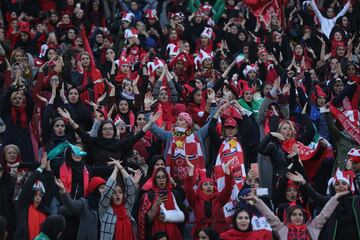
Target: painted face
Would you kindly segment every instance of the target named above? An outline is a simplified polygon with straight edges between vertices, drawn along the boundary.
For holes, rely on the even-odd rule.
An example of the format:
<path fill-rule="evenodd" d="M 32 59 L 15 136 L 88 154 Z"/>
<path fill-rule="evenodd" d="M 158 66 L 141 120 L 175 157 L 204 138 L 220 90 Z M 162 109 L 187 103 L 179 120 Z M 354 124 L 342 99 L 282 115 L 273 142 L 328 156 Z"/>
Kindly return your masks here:
<path fill-rule="evenodd" d="M 291 138 L 293 133 L 292 134 L 292 129 L 290 125 L 291 124 L 285 123 L 284 123 L 280 129 L 280 134 L 286 139 L 287 139 Z"/>
<path fill-rule="evenodd" d="M 122 204 L 124 199 L 124 195 L 121 187 L 120 186 L 116 186 L 113 192 L 112 197 L 112 203 L 115 205 L 120 205 Z"/>
<path fill-rule="evenodd" d="M 62 120 L 58 120 L 54 123 L 53 130 L 55 135 L 59 137 L 61 137 L 65 135 L 65 122 Z"/>
<path fill-rule="evenodd" d="M 250 218 L 249 214 L 245 211 L 243 211 L 237 214 L 236 219 L 237 228 L 241 231 L 245 231 L 249 228 L 250 222 Z"/>
<path fill-rule="evenodd" d="M 108 139 L 109 139 L 113 138 L 114 134 L 114 129 L 112 124 L 110 123 L 105 123 L 102 127 L 102 137 Z"/>
<path fill-rule="evenodd" d="M 10 164 L 15 163 L 18 157 L 18 153 L 17 150 L 13 147 L 8 147 L 5 153 L 5 156 L 6 162 Z"/>
<path fill-rule="evenodd" d="M 298 189 L 295 187 L 287 187 L 286 190 L 286 197 L 287 201 L 291 202 L 296 201 L 298 193 Z"/>
<path fill-rule="evenodd" d="M 121 113 L 125 114 L 129 112 L 129 106 L 127 101 L 126 100 L 122 100 L 118 103 L 120 104 L 118 105 L 120 113 Z"/>
<path fill-rule="evenodd" d="M 59 77 L 56 75 L 55 75 L 51 77 L 50 80 L 50 85 L 55 87 L 56 89 L 59 85 L 60 81 L 59 82 Z"/>
<path fill-rule="evenodd" d="M 344 192 L 349 190 L 349 185 L 347 184 L 348 183 L 342 180 L 338 181 L 335 181 L 334 188 L 336 193 L 340 192 Z"/>
<path fill-rule="evenodd" d="M 212 182 L 204 182 L 201 187 L 202 187 L 202 190 L 206 195 L 210 195 L 214 193 L 214 183 Z"/>
<path fill-rule="evenodd" d="M 159 189 L 165 189 L 167 184 L 167 177 L 163 171 L 158 171 L 155 177 L 156 184 Z"/>
<path fill-rule="evenodd" d="M 299 209 L 295 209 L 290 216 L 290 222 L 295 225 L 298 226 L 302 225 L 304 222 L 304 217 L 303 212 Z"/>
<path fill-rule="evenodd" d="M 75 89 L 71 89 L 68 94 L 68 96 L 69 102 L 74 104 L 78 102 L 79 98 L 79 94 L 77 89 L 73 88 Z"/>

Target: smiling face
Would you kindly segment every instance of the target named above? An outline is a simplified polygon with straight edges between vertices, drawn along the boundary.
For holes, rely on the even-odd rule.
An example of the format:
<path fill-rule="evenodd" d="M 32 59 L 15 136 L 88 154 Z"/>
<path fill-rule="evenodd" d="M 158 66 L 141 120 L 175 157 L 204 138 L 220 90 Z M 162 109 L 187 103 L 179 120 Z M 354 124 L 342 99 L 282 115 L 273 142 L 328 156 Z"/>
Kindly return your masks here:
<path fill-rule="evenodd" d="M 250 222 L 250 218 L 249 214 L 245 211 L 240 211 L 236 217 L 236 225 L 237 229 L 241 231 L 245 231 L 249 229 Z"/>
<path fill-rule="evenodd" d="M 293 210 L 291 214 L 290 215 L 290 223 L 295 224 L 293 225 L 299 226 L 303 224 L 304 222 L 304 215 L 302 210 L 297 208 L 298 209 Z"/>
<path fill-rule="evenodd" d="M 15 163 L 19 156 L 18 150 L 14 147 L 12 146 L 8 146 L 8 147 L 4 149 L 4 153 L 6 162 L 10 164 Z"/>
<path fill-rule="evenodd" d="M 102 137 L 108 139 L 110 139 L 114 137 L 114 129 L 112 124 L 110 123 L 105 123 L 102 127 Z"/>
<path fill-rule="evenodd" d="M 176 124 L 175 122 L 176 127 L 185 128 L 189 127 L 188 126 L 187 122 L 181 117 L 177 117 Z"/>

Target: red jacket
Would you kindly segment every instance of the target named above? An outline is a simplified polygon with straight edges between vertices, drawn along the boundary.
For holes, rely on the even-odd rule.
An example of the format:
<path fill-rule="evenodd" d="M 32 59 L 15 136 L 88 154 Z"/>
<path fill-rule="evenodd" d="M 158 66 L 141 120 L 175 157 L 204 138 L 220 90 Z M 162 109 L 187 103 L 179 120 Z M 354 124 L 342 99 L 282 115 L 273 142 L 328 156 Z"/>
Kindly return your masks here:
<path fill-rule="evenodd" d="M 192 232 L 194 239 L 197 239 L 198 232 L 202 229 L 206 227 L 210 227 L 220 234 L 221 233 L 229 229 L 229 227 L 226 223 L 223 210 L 223 206 L 227 203 L 230 198 L 231 193 L 233 184 L 232 182 L 233 180 L 231 176 L 225 174 L 225 187 L 220 193 L 216 190 L 212 196 L 207 196 L 202 192 L 200 184 L 196 191 L 193 188 L 193 177 L 187 177 L 185 181 L 185 194 L 194 213 L 195 217 L 195 221 L 194 226 Z M 205 197 L 208 198 L 211 203 L 211 217 L 207 218 L 205 215 Z"/>

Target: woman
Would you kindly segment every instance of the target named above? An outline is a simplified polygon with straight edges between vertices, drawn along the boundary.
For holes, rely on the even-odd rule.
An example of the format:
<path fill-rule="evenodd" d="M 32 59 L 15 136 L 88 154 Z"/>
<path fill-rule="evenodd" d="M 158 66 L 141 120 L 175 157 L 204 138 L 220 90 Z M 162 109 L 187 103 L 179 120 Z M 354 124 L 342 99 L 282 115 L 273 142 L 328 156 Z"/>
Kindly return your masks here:
<path fill-rule="evenodd" d="M 299 172 L 306 173 L 310 180 L 313 178 L 326 152 L 327 143 L 322 139 L 320 140 L 316 149 L 314 150 L 306 146 L 301 142 L 297 140 L 297 132 L 293 123 L 288 120 L 284 120 L 279 124 L 277 132 L 270 132 L 260 143 L 257 150 L 262 154 L 270 157 L 273 167 L 273 189 L 274 191 L 278 181 L 289 169 L 288 167 Z"/>
<path fill-rule="evenodd" d="M 133 181 L 130 176 L 119 161 L 113 161 L 108 164 L 114 164 L 114 171 L 107 181 L 105 187 L 105 191 L 101 194 L 101 198 L 99 204 L 99 215 L 101 226 L 100 239 L 103 240 L 107 239 L 112 240 L 135 240 L 135 236 L 132 227 L 132 218 L 131 213 L 136 197 L 136 189 Z M 123 178 L 124 187 L 115 181 L 119 172 L 119 170 Z"/>
<path fill-rule="evenodd" d="M 92 119 L 91 112 L 88 107 L 84 105 L 80 98 L 80 95 L 78 89 L 74 87 L 68 89 L 68 96 L 67 96 L 69 103 L 70 108 L 71 107 L 72 111 L 74 114 L 73 118 L 85 131 L 89 131 L 91 129 L 92 123 Z"/>
<path fill-rule="evenodd" d="M 330 216 L 333 212 L 336 207 L 339 203 L 339 198 L 348 194 L 348 192 L 336 193 L 334 197 L 332 197 L 318 216 L 313 220 L 307 223 L 306 214 L 302 207 L 298 206 L 294 206 L 290 207 L 287 211 L 286 221 L 284 223 L 280 221 L 268 207 L 260 200 L 255 196 L 250 196 L 246 198 L 253 201 L 254 201 L 257 208 L 266 218 L 270 224 L 273 230 L 280 239 L 281 240 L 287 240 L 308 239 L 317 240 L 319 236 L 321 230 Z"/>
<path fill-rule="evenodd" d="M 23 184 L 15 201 L 15 207 L 17 219 L 17 228 L 13 239 L 26 240 L 30 240 L 35 238 L 40 232 L 40 224 L 45 221 L 46 217 L 49 213 L 49 209 L 53 196 L 52 187 L 54 183 L 54 177 L 51 171 L 49 162 L 47 159 L 47 154 L 45 153 L 42 158 L 40 167 L 33 171 L 29 178 Z"/>
<path fill-rule="evenodd" d="M 164 231 L 175 240 L 179 240 L 183 239 L 178 227 L 177 224 L 184 221 L 184 213 L 179 208 L 175 198 L 171 190 L 170 178 L 164 168 L 158 168 L 153 175 L 153 185 L 151 191 L 144 194 L 141 202 L 138 220 L 138 239 L 141 240 L 150 239 L 153 234 L 159 231 Z M 170 217 L 169 213 L 172 213 Z"/>
<path fill-rule="evenodd" d="M 8 165 L 17 164 L 15 163 L 21 162 L 20 156 L 21 156 L 20 150 L 17 145 L 12 144 L 10 144 L 3 147 L 1 158 L 1 163 L 8 172 L 12 178 L 13 177 L 15 180 L 17 177 L 17 169 L 8 167 Z"/>
<path fill-rule="evenodd" d="M 137 141 L 144 136 L 145 132 L 150 128 L 151 123 L 146 124 L 142 129 L 142 130 L 133 136 L 126 139 L 121 140 L 115 139 L 116 135 L 116 128 L 113 122 L 109 120 L 102 121 L 99 127 L 97 137 L 92 137 L 78 126 L 71 117 L 69 112 L 66 110 L 58 109 L 60 115 L 64 118 L 68 120 L 70 124 L 75 130 L 82 140 L 84 144 L 87 148 L 88 154 L 88 160 L 90 165 L 99 166 L 107 166 L 107 161 L 108 163 L 110 157 L 119 158 L 120 160 L 124 153 L 128 152 Z"/>
<path fill-rule="evenodd" d="M 192 230 L 192 234 L 195 240 L 199 234 L 200 230 L 205 227 L 211 227 L 219 234 L 227 230 L 227 224 L 225 220 L 223 208 L 228 201 L 230 197 L 232 188 L 232 177 L 230 174 L 230 168 L 232 160 L 228 161 L 224 166 L 225 178 L 225 186 L 220 193 L 216 187 L 215 182 L 210 178 L 200 177 L 200 181 L 196 190 L 196 192 L 193 187 L 194 183 L 194 173 L 195 169 L 193 164 L 187 159 L 187 164 L 189 168 L 189 172 L 188 176 L 185 181 L 185 194 L 194 213 L 195 217 L 195 221 L 194 226 Z"/>
<path fill-rule="evenodd" d="M 233 215 L 232 222 L 232 229 L 225 232 L 220 235 L 220 239 L 223 240 L 271 240 L 272 238 L 271 232 L 266 230 L 255 230 L 257 231 L 252 230 L 251 220 L 251 217 L 247 211 L 243 209 L 240 209 L 236 211 L 237 212 Z"/>
<path fill-rule="evenodd" d="M 45 221 L 43 223 L 41 227 L 41 233 L 33 240 L 55 240 L 59 239 L 62 234 L 65 230 L 66 222 L 64 218 L 60 215 L 52 215 L 48 217 L 47 217 Z"/>
<path fill-rule="evenodd" d="M 219 234 L 212 229 L 212 228 L 207 227 L 199 231 L 198 238 L 200 240 L 219 240 Z"/>
<path fill-rule="evenodd" d="M 2 136 L 3 142 L 1 143 L 5 146 L 10 144 L 14 144 L 18 146 L 20 150 L 21 154 L 21 159 L 25 162 L 31 162 L 35 161 L 35 158 L 33 146 L 31 138 L 31 134 L 29 122 L 31 121 L 34 108 L 34 103 L 29 91 L 26 89 L 20 90 L 14 87 L 12 87 L 6 92 L 2 102 L 2 106 L 1 117 L 4 122 L 6 126 L 6 129 Z"/>
<path fill-rule="evenodd" d="M 204 141 L 208 133 L 209 122 L 199 129 L 193 132 L 193 121 L 190 115 L 184 111 L 178 114 L 175 126 L 174 132 L 166 131 L 159 127 L 154 123 L 160 117 L 159 113 L 151 116 L 150 120 L 151 128 L 151 132 L 162 141 L 166 143 L 164 154 L 166 161 L 167 168 L 169 168 L 170 173 L 174 180 L 180 183 L 186 178 L 187 174 L 185 156 L 188 156 L 190 160 L 194 160 L 194 166 L 201 169 L 205 169 L 206 164 L 205 160 L 206 158 L 205 154 Z M 209 90 L 208 95 L 208 100 L 211 104 L 215 103 L 215 94 L 213 90 Z M 211 107 L 210 116 L 215 113 L 215 107 Z"/>
<path fill-rule="evenodd" d="M 347 194 L 340 202 L 330 216 L 328 221 L 327 221 L 320 234 L 319 239 L 325 240 L 326 239 L 359 239 L 360 227 L 356 219 L 359 214 L 359 206 L 358 208 L 359 198 L 357 195 Z M 329 179 L 327 195 L 322 195 L 315 190 L 304 178 L 301 174 L 297 173 L 293 174 L 288 172 L 287 177 L 301 184 L 304 192 L 306 192 L 321 209 L 331 198 L 333 196 L 338 193 L 353 191 L 353 173 L 349 171 L 340 171 L 338 168 L 334 177 Z M 348 225 L 351 221 L 352 225 Z M 356 226 L 353 226 L 355 222 Z"/>

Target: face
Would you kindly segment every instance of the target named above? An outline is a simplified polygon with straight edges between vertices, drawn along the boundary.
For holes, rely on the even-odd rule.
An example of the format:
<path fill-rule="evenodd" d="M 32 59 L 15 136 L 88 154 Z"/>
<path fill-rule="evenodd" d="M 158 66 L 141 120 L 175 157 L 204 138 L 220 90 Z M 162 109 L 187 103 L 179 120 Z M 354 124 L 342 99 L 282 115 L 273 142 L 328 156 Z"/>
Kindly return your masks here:
<path fill-rule="evenodd" d="M 266 96 L 270 91 L 272 89 L 272 85 L 270 84 L 266 84 L 263 90 L 263 94 Z"/>
<path fill-rule="evenodd" d="M 223 59 L 220 63 L 220 71 L 222 72 L 226 72 L 224 71 L 228 68 L 229 64 L 228 61 L 224 60 Z"/>
<path fill-rule="evenodd" d="M 167 184 L 167 177 L 163 171 L 158 171 L 156 174 L 155 178 L 156 184 L 159 189 L 165 189 Z"/>
<path fill-rule="evenodd" d="M 100 194 L 104 192 L 105 192 L 106 188 L 105 189 L 105 185 L 100 185 L 98 189 L 98 190 L 100 193 Z"/>
<path fill-rule="evenodd" d="M 341 57 L 345 56 L 346 51 L 345 47 L 341 46 L 339 46 L 336 50 L 336 52 L 337 56 Z"/>
<path fill-rule="evenodd" d="M 9 147 L 5 152 L 5 156 L 6 162 L 12 164 L 10 163 L 15 163 L 18 157 L 18 153 L 16 149 L 12 147 Z"/>
<path fill-rule="evenodd" d="M 286 192 L 286 197 L 287 201 L 291 202 L 296 201 L 297 197 L 298 191 L 296 187 L 287 187 Z"/>
<path fill-rule="evenodd" d="M 347 183 L 345 181 L 339 180 L 341 181 L 336 181 L 334 185 L 334 188 L 336 193 L 348 191 L 349 187 Z"/>
<path fill-rule="evenodd" d="M 136 121 L 136 125 L 140 128 L 142 128 L 146 125 L 147 121 L 146 122 L 145 114 L 139 114 L 137 117 Z"/>
<path fill-rule="evenodd" d="M 279 20 L 277 16 L 273 16 L 271 19 L 271 24 L 274 26 L 278 26 L 279 24 Z"/>
<path fill-rule="evenodd" d="M 232 137 L 236 136 L 237 132 L 237 128 L 235 127 L 228 126 L 224 128 L 226 138 L 227 137 Z"/>
<path fill-rule="evenodd" d="M 333 58 L 330 62 L 330 65 L 331 69 L 335 69 L 338 63 L 338 60 L 334 58 L 334 60 Z"/>
<path fill-rule="evenodd" d="M 202 82 L 200 81 L 202 80 L 196 79 L 195 80 L 195 84 L 196 88 L 201 89 L 203 89 L 204 86 Z"/>
<path fill-rule="evenodd" d="M 239 40 L 243 42 L 246 40 L 246 36 L 242 31 L 239 35 Z"/>
<path fill-rule="evenodd" d="M 81 38 L 76 38 L 74 44 L 75 42 L 75 46 L 78 47 L 82 47 L 83 43 Z M 89 62 L 90 64 L 90 59 L 88 60 Z"/>
<path fill-rule="evenodd" d="M 62 22 L 65 24 L 69 24 L 70 22 L 70 16 L 66 14 L 62 16 Z"/>
<path fill-rule="evenodd" d="M 170 40 L 176 40 L 178 36 L 176 30 L 171 30 L 169 34 L 169 36 Z"/>
<path fill-rule="evenodd" d="M 202 18 L 201 14 L 196 14 L 194 19 L 197 24 L 200 24 L 202 22 Z"/>
<path fill-rule="evenodd" d="M 23 41 L 27 41 L 29 37 L 29 35 L 27 33 L 23 32 L 21 32 L 20 35 L 20 39 Z"/>
<path fill-rule="evenodd" d="M 199 240 L 210 240 L 209 235 L 208 237 L 204 231 L 200 231 L 199 234 Z"/>
<path fill-rule="evenodd" d="M 124 92 L 129 94 L 133 93 L 133 87 L 132 82 L 128 81 L 129 80 L 124 80 L 123 85 L 123 90 Z"/>
<path fill-rule="evenodd" d="M 161 102 L 167 102 L 169 101 L 169 97 L 167 91 L 164 90 L 160 91 L 159 96 L 160 103 Z"/>
<path fill-rule="evenodd" d="M 249 103 L 252 102 L 253 98 L 253 92 L 251 91 L 245 91 L 244 94 L 243 98 L 245 102 Z"/>
<path fill-rule="evenodd" d="M 165 164 L 163 160 L 161 159 L 159 159 L 155 162 L 154 167 L 154 171 L 160 168 L 165 168 Z"/>
<path fill-rule="evenodd" d="M 112 124 L 110 123 L 105 123 L 102 127 L 102 134 L 103 138 L 109 139 L 113 138 L 114 134 L 114 129 Z"/>
<path fill-rule="evenodd" d="M 24 102 L 24 98 L 23 98 L 22 94 L 21 94 L 17 92 L 15 94 L 14 92 L 11 96 L 11 104 L 16 107 L 18 107 L 22 106 Z"/>
<path fill-rule="evenodd" d="M 290 222 L 295 225 L 298 226 L 302 225 L 304 221 L 304 219 L 303 212 L 299 209 L 295 209 L 290 216 Z"/>
<path fill-rule="evenodd" d="M 209 44 L 209 38 L 204 36 L 201 36 L 200 39 L 201 45 L 204 45 L 202 46 L 207 45 Z"/>
<path fill-rule="evenodd" d="M 342 34 L 339 32 L 335 32 L 334 36 L 334 40 L 339 42 L 342 41 Z"/>
<path fill-rule="evenodd" d="M 53 59 L 51 58 L 55 57 L 55 55 L 57 55 L 56 51 L 53 49 L 49 49 L 48 53 L 47 54 L 47 58 L 49 59 Z"/>
<path fill-rule="evenodd" d="M 355 76 L 356 74 L 356 67 L 353 65 L 351 65 L 347 67 L 346 71 L 346 75 L 349 77 Z"/>
<path fill-rule="evenodd" d="M 36 209 L 40 204 L 42 199 L 42 195 L 40 191 L 36 191 L 34 195 L 33 203 Z"/>
<path fill-rule="evenodd" d="M 298 44 L 298 45 L 295 46 L 295 50 L 294 50 L 296 54 L 297 55 L 302 56 L 304 52 L 303 49 L 303 47 L 302 46 Z"/>
<path fill-rule="evenodd" d="M 334 10 L 332 8 L 328 8 L 327 13 L 328 18 L 333 18 L 334 16 Z"/>
<path fill-rule="evenodd" d="M 64 136 L 65 134 L 65 122 L 62 120 L 58 120 L 54 123 L 53 130 L 55 135 L 58 136 Z"/>
<path fill-rule="evenodd" d="M 79 94 L 77 89 L 71 89 L 68 94 L 68 96 L 69 102 L 74 104 L 78 102 L 79 98 Z"/>
<path fill-rule="evenodd" d="M 333 88 L 334 90 L 334 92 L 336 95 L 343 91 L 344 86 L 342 81 L 336 81 L 336 82 Z"/>
<path fill-rule="evenodd" d="M 23 60 L 23 56 L 24 57 L 22 52 L 18 51 L 16 51 L 14 55 L 15 62 L 19 63 L 20 62 Z"/>
<path fill-rule="evenodd" d="M 202 190 L 206 195 L 210 195 L 214 193 L 214 183 L 212 182 L 204 182 L 201 187 L 202 187 Z"/>
<path fill-rule="evenodd" d="M 351 170 L 355 173 L 356 173 L 360 172 L 360 162 L 358 162 L 350 161 L 351 165 Z"/>
<path fill-rule="evenodd" d="M 313 81 L 317 80 L 317 76 L 315 70 L 313 69 L 312 68 L 309 72 L 312 82 Z"/>
<path fill-rule="evenodd" d="M 111 61 L 115 59 L 115 53 L 112 49 L 108 49 L 106 52 L 106 59 L 107 61 Z"/>
<path fill-rule="evenodd" d="M 321 96 L 317 98 L 316 102 L 319 107 L 321 107 L 325 106 L 326 100 L 327 99 L 323 96 Z"/>
<path fill-rule="evenodd" d="M 50 80 L 50 84 L 51 86 L 55 86 L 56 89 L 59 85 L 59 78 L 55 75 L 51 77 Z"/>
<path fill-rule="evenodd" d="M 123 113 L 124 114 L 129 112 L 129 106 L 127 102 L 128 101 L 123 100 L 121 101 L 120 101 L 118 106 L 119 108 L 120 113 Z"/>
<path fill-rule="evenodd" d="M 184 69 L 184 65 L 183 61 L 179 60 L 178 60 L 175 65 L 175 69 L 179 71 L 183 70 Z"/>
<path fill-rule="evenodd" d="M 183 46 L 184 51 L 187 53 L 191 52 L 190 51 L 190 44 L 187 42 L 185 42 Z"/>
<path fill-rule="evenodd" d="M 81 59 L 81 63 L 83 67 L 89 67 L 90 63 L 90 57 L 86 54 L 82 54 Z"/>
<path fill-rule="evenodd" d="M 120 186 L 116 186 L 113 192 L 112 197 L 112 203 L 115 205 L 121 205 L 123 203 L 124 195 L 121 187 Z"/>
<path fill-rule="evenodd" d="M 129 73 L 130 69 L 130 65 L 128 64 L 122 64 L 120 68 L 120 70 L 121 72 L 126 74 Z"/>
<path fill-rule="evenodd" d="M 175 122 L 176 127 L 185 128 L 189 127 L 188 126 L 187 122 L 181 117 L 177 117 L 176 124 Z"/>
<path fill-rule="evenodd" d="M 201 90 L 197 90 L 199 91 L 196 91 L 193 97 L 194 98 L 194 102 L 198 104 L 201 104 L 202 100 L 202 95 Z"/>
<path fill-rule="evenodd" d="M 210 58 L 206 58 L 203 62 L 203 64 L 202 64 L 204 68 L 211 68 L 212 64 L 212 60 Z"/>
<path fill-rule="evenodd" d="M 51 14 L 50 19 L 51 22 L 53 23 L 57 23 L 58 19 L 59 19 L 58 15 L 54 14 Z"/>
<path fill-rule="evenodd" d="M 236 217 L 236 222 L 237 228 L 241 231 L 245 231 L 249 228 L 250 222 L 250 217 L 248 213 L 244 211 L 240 212 Z"/>
<path fill-rule="evenodd" d="M 131 2 L 130 7 L 132 11 L 136 11 L 138 9 L 138 5 L 137 2 Z"/>
<path fill-rule="evenodd" d="M 250 70 L 247 75 L 248 79 L 253 80 L 256 78 L 256 71 L 252 70 Z"/>
<path fill-rule="evenodd" d="M 291 124 L 285 123 L 281 126 L 280 130 L 280 134 L 286 139 L 288 139 L 292 137 L 292 130 L 290 125 Z"/>

